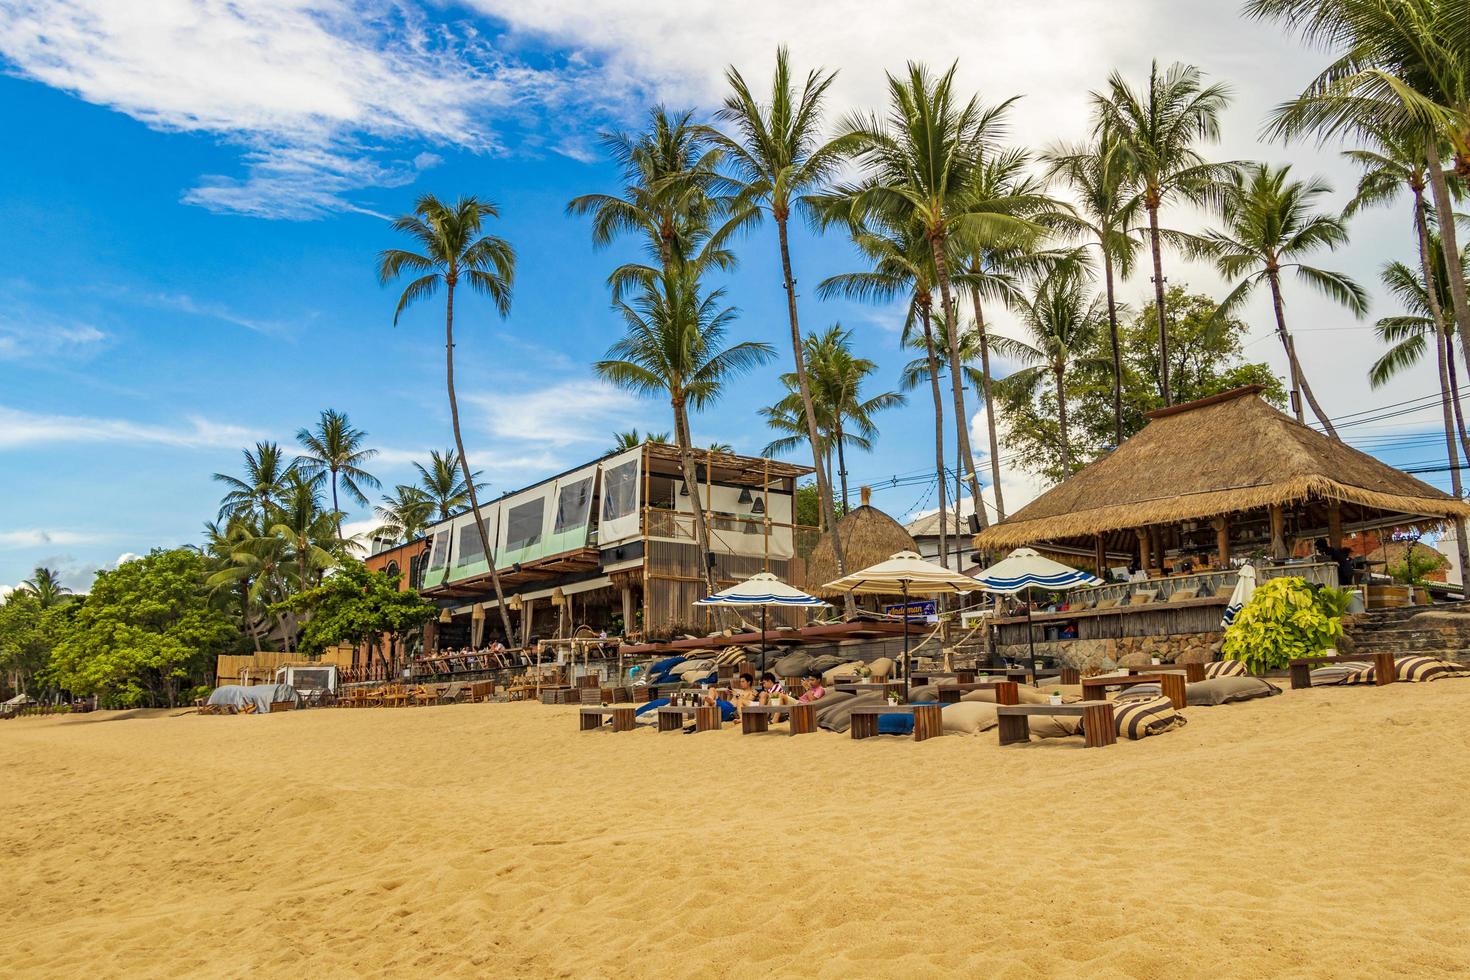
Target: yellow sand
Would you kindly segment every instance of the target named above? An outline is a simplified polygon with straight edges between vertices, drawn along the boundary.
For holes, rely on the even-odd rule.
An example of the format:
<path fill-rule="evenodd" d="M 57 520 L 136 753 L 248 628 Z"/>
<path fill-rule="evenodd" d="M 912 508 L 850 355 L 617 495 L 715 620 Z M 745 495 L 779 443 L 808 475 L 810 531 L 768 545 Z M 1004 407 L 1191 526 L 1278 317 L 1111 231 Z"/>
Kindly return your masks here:
<path fill-rule="evenodd" d="M 1189 710 L 1187 728 L 1161 737 L 1089 751 L 1076 738 L 1000 749 L 995 733 L 933 740 L 737 734 L 577 733 L 574 708 L 521 704 L 298 712 L 265 717 L 172 717 L 165 712 L 0 722 L 0 950 L 6 975 L 83 976 L 319 975 L 642 976 L 1318 976 L 1449 975 L 1470 963 L 1470 934 L 1462 926 L 1470 875 L 1464 833 L 1470 798 L 1470 680 L 1296 693 L 1249 704 Z"/>

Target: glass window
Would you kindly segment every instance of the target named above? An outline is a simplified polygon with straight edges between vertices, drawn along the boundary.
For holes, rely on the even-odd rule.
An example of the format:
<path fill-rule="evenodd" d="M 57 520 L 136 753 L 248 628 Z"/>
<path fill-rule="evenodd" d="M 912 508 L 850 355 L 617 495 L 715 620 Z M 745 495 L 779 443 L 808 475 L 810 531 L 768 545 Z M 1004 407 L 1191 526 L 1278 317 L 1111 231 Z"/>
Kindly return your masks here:
<path fill-rule="evenodd" d="M 682 482 L 676 482 L 673 478 L 664 476 L 651 476 L 649 481 L 650 507 L 657 509 L 673 510 L 676 506 L 676 486 L 681 486 Z"/>
<path fill-rule="evenodd" d="M 553 533 L 560 534 L 577 528 L 587 523 L 589 514 L 593 480 L 591 476 L 560 488 Z"/>
<path fill-rule="evenodd" d="M 602 504 L 602 521 L 606 522 L 615 520 L 632 514 L 636 508 L 637 493 L 638 459 L 633 459 L 605 471 Z"/>
<path fill-rule="evenodd" d="M 447 554 L 449 538 L 449 532 L 447 529 L 437 533 L 434 537 L 427 569 L 432 571 L 444 568 L 447 562 Z"/>
<path fill-rule="evenodd" d="M 455 565 L 461 568 L 480 561 L 484 560 L 485 550 L 476 524 L 472 522 L 462 526 L 459 530 L 458 550 Z"/>
<path fill-rule="evenodd" d="M 513 553 L 541 542 L 545 498 L 539 497 L 510 508 L 508 513 L 506 550 Z"/>

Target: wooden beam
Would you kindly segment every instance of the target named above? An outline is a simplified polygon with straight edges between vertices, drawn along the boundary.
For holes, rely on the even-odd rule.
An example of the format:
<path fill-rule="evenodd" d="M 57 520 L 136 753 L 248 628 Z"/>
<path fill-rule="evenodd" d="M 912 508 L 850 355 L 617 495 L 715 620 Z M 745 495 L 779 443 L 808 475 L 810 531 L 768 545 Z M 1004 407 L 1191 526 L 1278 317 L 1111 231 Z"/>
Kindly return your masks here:
<path fill-rule="evenodd" d="M 1149 566 L 1149 551 L 1148 534 L 1146 528 L 1135 528 L 1134 531 L 1137 538 L 1138 562 L 1139 569 L 1147 569 Z"/>
<path fill-rule="evenodd" d="M 1106 559 L 1105 536 L 1100 533 L 1095 536 L 1095 559 L 1097 574 L 1101 577 L 1106 576 Z"/>
<path fill-rule="evenodd" d="M 1217 566 L 1222 569 L 1230 567 L 1229 522 L 1228 515 L 1222 515 L 1212 519 L 1212 524 L 1216 532 Z"/>
<path fill-rule="evenodd" d="M 1269 508 L 1272 556 L 1277 559 L 1283 559 L 1287 557 L 1287 552 L 1285 540 L 1285 516 L 1283 506 L 1274 503 Z"/>
<path fill-rule="evenodd" d="M 1342 547 L 1342 541 L 1343 533 L 1342 528 L 1341 505 L 1338 500 L 1329 500 L 1327 504 L 1328 528 L 1328 537 L 1330 546 L 1335 549 Z"/>

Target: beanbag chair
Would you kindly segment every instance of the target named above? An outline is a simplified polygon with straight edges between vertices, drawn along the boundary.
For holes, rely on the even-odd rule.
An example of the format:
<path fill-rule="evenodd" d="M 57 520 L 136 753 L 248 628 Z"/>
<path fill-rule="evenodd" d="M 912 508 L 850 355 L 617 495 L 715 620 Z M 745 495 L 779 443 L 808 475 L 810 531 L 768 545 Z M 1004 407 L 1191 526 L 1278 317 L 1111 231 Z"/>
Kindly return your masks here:
<path fill-rule="evenodd" d="M 1205 676 L 1207 680 L 1220 677 L 1241 676 L 1249 676 L 1249 672 L 1243 662 L 1236 660 L 1224 660 L 1211 662 L 1205 665 Z"/>
<path fill-rule="evenodd" d="M 1161 685 L 1156 683 L 1134 685 L 1120 690 L 1113 700 L 1118 702 L 1151 700 L 1163 696 Z"/>
<path fill-rule="evenodd" d="M 895 671 L 895 663 L 891 658 L 881 657 L 869 662 L 868 665 L 872 672 L 873 677 L 876 682 L 893 676 Z"/>
<path fill-rule="evenodd" d="M 1437 658 L 1420 656 L 1399 658 L 1395 660 L 1395 668 L 1396 680 L 1402 682 L 1429 682 L 1446 678 L 1470 676 L 1470 665 L 1463 664 Z"/>
<path fill-rule="evenodd" d="M 1163 733 L 1185 725 L 1188 721 L 1173 706 L 1167 697 L 1114 703 L 1114 720 L 1118 736 L 1134 740 Z"/>
<path fill-rule="evenodd" d="M 834 683 L 848 682 L 857 677 L 859 662 L 853 661 L 839 664 L 823 672 L 823 685 L 830 688 Z"/>
<path fill-rule="evenodd" d="M 778 677 L 799 677 L 805 675 L 811 668 L 813 657 L 807 653 L 798 651 L 787 655 L 776 662 L 772 669 Z"/>
<path fill-rule="evenodd" d="M 682 676 L 693 673 L 701 676 L 715 668 L 715 661 L 712 657 L 707 659 L 687 660 L 676 668 L 675 672 Z"/>
<path fill-rule="evenodd" d="M 1272 696 L 1281 693 L 1280 688 L 1264 679 L 1248 676 L 1225 676 L 1185 685 L 1187 704 L 1191 706 L 1213 706 L 1232 702 Z"/>
<path fill-rule="evenodd" d="M 1372 683 L 1372 663 L 1365 661 L 1360 662 L 1345 662 L 1327 665 L 1314 669 L 1310 673 L 1312 687 L 1338 685 L 1349 683 Z M 1356 680 L 1352 679 L 1361 675 L 1366 670 L 1366 680 Z"/>
<path fill-rule="evenodd" d="M 1081 732 L 1081 719 L 1077 717 L 1070 717 L 1043 715 L 1028 718 L 1028 725 L 1031 738 L 1050 738 L 1075 736 Z"/>
<path fill-rule="evenodd" d="M 1050 692 L 1058 688 L 1054 687 L 1037 688 L 1029 684 L 1022 683 L 1018 685 L 1018 704 L 1044 704 L 1049 703 Z M 961 702 L 980 702 L 995 703 L 994 690 L 978 690 L 967 692 L 961 695 Z"/>
<path fill-rule="evenodd" d="M 818 727 L 831 731 L 841 733 L 849 732 L 851 725 L 851 710 L 855 707 L 867 705 L 877 705 L 883 703 L 882 698 L 875 693 L 856 695 L 835 692 L 822 700 L 822 706 L 817 708 L 815 712 Z"/>
<path fill-rule="evenodd" d="M 847 658 L 831 654 L 823 654 L 812 658 L 808 669 L 823 674 L 846 662 Z"/>
<path fill-rule="evenodd" d="M 959 702 L 945 705 L 941 714 L 943 731 L 948 734 L 974 734 L 997 727 L 998 719 L 994 706 L 980 702 Z"/>

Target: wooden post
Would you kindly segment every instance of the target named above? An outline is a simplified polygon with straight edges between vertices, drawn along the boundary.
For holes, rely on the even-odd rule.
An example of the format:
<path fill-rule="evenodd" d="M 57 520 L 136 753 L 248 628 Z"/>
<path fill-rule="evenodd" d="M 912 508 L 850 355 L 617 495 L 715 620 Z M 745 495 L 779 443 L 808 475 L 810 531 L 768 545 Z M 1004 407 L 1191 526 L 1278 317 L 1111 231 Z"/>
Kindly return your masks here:
<path fill-rule="evenodd" d="M 534 612 L 534 599 L 529 598 L 523 600 L 521 630 L 522 634 L 521 645 L 523 649 L 529 646 Z"/>
<path fill-rule="evenodd" d="M 1212 519 L 1212 524 L 1216 532 L 1217 557 L 1217 564 L 1220 569 L 1228 569 L 1230 565 L 1229 524 L 1228 515 L 1222 515 Z"/>
<path fill-rule="evenodd" d="M 1100 578 L 1106 577 L 1106 559 L 1105 538 L 1100 532 L 1095 539 L 1095 560 L 1097 573 Z"/>
<path fill-rule="evenodd" d="M 1335 549 L 1342 548 L 1342 531 L 1341 508 L 1340 502 L 1336 500 L 1330 500 L 1327 505 L 1328 515 L 1328 538 L 1330 546 Z"/>
<path fill-rule="evenodd" d="M 1287 557 L 1286 546 L 1284 536 L 1284 508 L 1277 503 L 1269 506 L 1272 556 L 1277 559 L 1283 559 Z"/>
<path fill-rule="evenodd" d="M 633 628 L 633 607 L 631 586 L 626 581 L 621 590 L 622 612 L 624 625 L 623 630 L 625 636 L 629 635 Z"/>
<path fill-rule="evenodd" d="M 1138 567 L 1146 570 L 1149 566 L 1149 552 L 1147 530 L 1143 528 L 1135 528 L 1135 534 L 1137 538 L 1138 558 Z"/>
<path fill-rule="evenodd" d="M 1161 529 L 1158 525 L 1154 525 L 1149 528 L 1149 533 L 1152 563 L 1149 567 L 1157 569 L 1162 576 L 1164 561 L 1164 550 Z"/>

